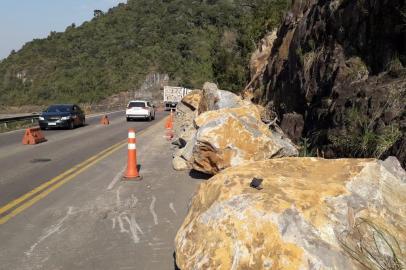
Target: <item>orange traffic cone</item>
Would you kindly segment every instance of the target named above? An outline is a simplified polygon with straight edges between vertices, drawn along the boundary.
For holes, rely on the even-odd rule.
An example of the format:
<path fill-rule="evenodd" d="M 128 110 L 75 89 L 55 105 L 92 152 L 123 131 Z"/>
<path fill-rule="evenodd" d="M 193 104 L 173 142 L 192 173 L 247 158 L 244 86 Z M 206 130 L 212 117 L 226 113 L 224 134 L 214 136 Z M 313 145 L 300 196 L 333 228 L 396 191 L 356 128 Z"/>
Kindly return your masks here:
<path fill-rule="evenodd" d="M 104 115 L 101 119 L 100 124 L 105 125 L 109 125 L 109 120 L 107 115 Z"/>
<path fill-rule="evenodd" d="M 172 129 L 173 127 L 173 122 L 169 116 L 167 120 L 166 119 L 165 128 L 168 129 Z"/>
<path fill-rule="evenodd" d="M 127 169 L 125 175 L 124 173 L 124 178 L 127 180 L 141 180 L 142 178 L 139 174 L 137 166 L 136 142 L 135 133 L 135 129 L 129 129 L 128 134 L 128 156 Z"/>
<path fill-rule="evenodd" d="M 165 125 L 165 136 L 168 141 L 169 141 L 174 137 L 173 128 L 173 118 L 172 109 L 170 115 L 167 119 Z"/>

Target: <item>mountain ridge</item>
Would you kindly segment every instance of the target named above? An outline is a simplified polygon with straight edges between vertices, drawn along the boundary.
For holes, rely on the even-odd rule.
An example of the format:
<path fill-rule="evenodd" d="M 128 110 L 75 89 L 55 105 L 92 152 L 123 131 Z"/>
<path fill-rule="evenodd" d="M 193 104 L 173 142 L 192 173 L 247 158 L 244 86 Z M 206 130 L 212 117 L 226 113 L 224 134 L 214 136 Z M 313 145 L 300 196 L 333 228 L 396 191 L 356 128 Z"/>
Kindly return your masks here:
<path fill-rule="evenodd" d="M 219 1 L 153 0 L 131 0 L 126 4 L 121 4 L 79 26 L 73 24 L 67 27 L 64 33 L 51 32 L 46 39 L 36 39 L 27 43 L 19 50 L 0 62 L 0 98 L 2 105 L 46 104 L 54 102 L 96 102 L 117 92 L 136 89 L 148 73 L 153 72 L 168 73 L 174 82 L 189 87 L 197 87 L 207 80 L 217 81 L 222 87 L 236 91 L 241 90 L 249 77 L 248 64 L 249 56 L 254 47 L 255 42 L 261 38 L 265 32 L 279 23 L 284 12 L 289 6 L 285 0 L 228 1 L 224 0 Z"/>

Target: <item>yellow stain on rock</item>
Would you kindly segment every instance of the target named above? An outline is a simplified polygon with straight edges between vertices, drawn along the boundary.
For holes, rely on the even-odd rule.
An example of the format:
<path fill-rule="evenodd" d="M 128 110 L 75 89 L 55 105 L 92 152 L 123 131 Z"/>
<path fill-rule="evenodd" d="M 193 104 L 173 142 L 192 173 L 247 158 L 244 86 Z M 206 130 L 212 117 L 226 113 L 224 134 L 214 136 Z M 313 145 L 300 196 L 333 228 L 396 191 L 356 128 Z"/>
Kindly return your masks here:
<path fill-rule="evenodd" d="M 279 141 L 272 137 L 272 133 L 266 125 L 261 120 L 261 115 L 260 107 L 253 105 L 236 108 L 205 112 L 195 119 L 195 126 L 200 127 L 197 138 L 198 142 L 195 146 L 194 153 L 194 168 L 201 171 L 214 174 L 226 168 L 239 165 L 245 162 L 263 160 L 271 158 L 278 154 L 283 146 Z M 222 122 L 216 126 L 211 125 L 206 129 L 202 128 L 212 122 L 217 119 Z"/>
<path fill-rule="evenodd" d="M 261 107 L 253 104 L 251 105 L 245 105 L 240 107 L 234 108 L 227 108 L 223 109 L 204 112 L 195 119 L 195 124 L 197 127 L 201 127 L 209 122 L 219 118 L 220 117 L 225 115 L 226 114 L 230 113 L 237 117 L 238 118 L 243 118 L 252 117 L 258 120 L 259 122 L 261 119 Z"/>
<path fill-rule="evenodd" d="M 192 110 L 197 110 L 199 106 L 200 102 L 202 98 L 202 91 L 200 90 L 194 90 L 192 91 L 182 99 L 182 103 L 188 105 L 194 109 Z"/>

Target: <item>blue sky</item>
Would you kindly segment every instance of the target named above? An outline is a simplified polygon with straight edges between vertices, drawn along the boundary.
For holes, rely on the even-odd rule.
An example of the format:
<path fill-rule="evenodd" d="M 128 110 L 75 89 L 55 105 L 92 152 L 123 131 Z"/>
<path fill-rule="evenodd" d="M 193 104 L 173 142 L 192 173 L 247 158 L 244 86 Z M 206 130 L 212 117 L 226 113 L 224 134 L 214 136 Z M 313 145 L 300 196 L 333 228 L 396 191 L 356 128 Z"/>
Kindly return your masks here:
<path fill-rule="evenodd" d="M 64 31 L 66 27 L 74 23 L 78 26 L 85 21 L 90 20 L 93 16 L 93 10 L 98 9 L 105 11 L 121 2 L 127 2 L 124 0 L 0 0 L 0 59 L 7 57 L 12 50 L 19 50 L 23 44 L 35 38 L 46 38 L 51 31 L 55 31 L 59 32 Z"/>

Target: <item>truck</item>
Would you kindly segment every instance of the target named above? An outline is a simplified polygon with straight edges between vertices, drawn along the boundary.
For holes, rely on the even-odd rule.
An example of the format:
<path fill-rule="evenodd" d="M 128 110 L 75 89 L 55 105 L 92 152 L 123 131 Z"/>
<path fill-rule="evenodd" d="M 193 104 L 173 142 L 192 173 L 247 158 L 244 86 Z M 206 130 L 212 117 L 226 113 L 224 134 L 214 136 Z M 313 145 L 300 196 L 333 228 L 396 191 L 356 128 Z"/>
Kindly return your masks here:
<path fill-rule="evenodd" d="M 182 87 L 168 86 L 164 86 L 164 96 L 163 94 L 164 100 L 165 110 L 170 110 L 174 108 L 176 108 L 177 103 L 181 101 L 184 96 L 185 96 L 192 91 L 192 90 Z"/>

